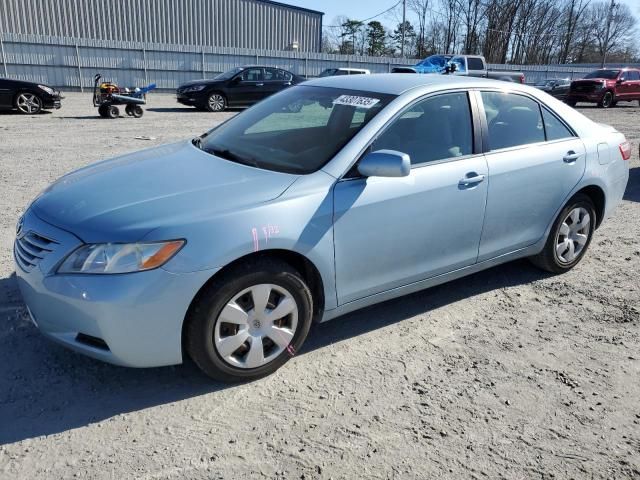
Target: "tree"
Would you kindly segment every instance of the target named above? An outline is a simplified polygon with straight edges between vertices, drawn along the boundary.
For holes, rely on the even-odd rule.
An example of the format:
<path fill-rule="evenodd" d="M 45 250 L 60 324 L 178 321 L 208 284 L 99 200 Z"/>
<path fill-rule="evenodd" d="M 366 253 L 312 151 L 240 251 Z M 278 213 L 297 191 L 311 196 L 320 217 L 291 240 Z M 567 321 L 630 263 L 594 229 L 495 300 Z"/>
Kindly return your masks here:
<path fill-rule="evenodd" d="M 418 23 L 418 33 L 416 39 L 416 57 L 421 58 L 427 56 L 426 40 L 427 18 L 427 14 L 429 11 L 430 0 L 408 0 L 408 7 L 416 16 Z"/>
<path fill-rule="evenodd" d="M 371 56 L 380 56 L 384 54 L 386 50 L 386 42 L 387 34 L 383 25 L 378 21 L 370 21 L 367 25 L 366 33 L 367 43 L 367 54 Z"/>
<path fill-rule="evenodd" d="M 416 35 L 414 28 L 409 21 L 405 21 L 404 24 L 401 22 L 399 23 L 391 36 L 395 47 L 400 51 L 403 50 L 402 46 L 403 30 L 404 32 L 404 51 L 406 56 L 412 56 L 412 53 L 414 50 Z"/>
<path fill-rule="evenodd" d="M 341 42 L 340 53 L 347 54 L 356 54 L 357 42 L 358 35 L 363 27 L 363 23 L 357 20 L 347 19 L 340 25 L 341 29 Z"/>

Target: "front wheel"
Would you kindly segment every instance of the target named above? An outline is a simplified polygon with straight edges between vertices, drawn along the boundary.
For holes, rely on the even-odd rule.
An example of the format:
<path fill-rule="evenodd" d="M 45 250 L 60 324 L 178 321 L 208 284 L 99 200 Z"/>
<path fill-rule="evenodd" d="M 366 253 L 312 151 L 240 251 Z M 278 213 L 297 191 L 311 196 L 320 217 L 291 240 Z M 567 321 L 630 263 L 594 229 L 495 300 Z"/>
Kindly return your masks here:
<path fill-rule="evenodd" d="M 565 103 L 570 106 L 573 107 L 575 107 L 577 103 L 575 100 L 565 100 Z"/>
<path fill-rule="evenodd" d="M 273 373 L 301 348 L 312 322 L 313 302 L 311 293 L 300 273 L 284 262 L 277 260 L 265 259 L 240 266 L 215 279 L 199 293 L 185 320 L 185 347 L 191 358 L 206 374 L 215 379 L 230 382 L 253 380 Z"/>
<path fill-rule="evenodd" d="M 596 223 L 596 216 L 594 204 L 590 198 L 583 194 L 576 194 L 567 204 L 560 213 L 555 221 L 542 252 L 529 259 L 538 267 L 553 273 L 562 273 L 571 269 L 581 261 L 591 241 Z"/>
<path fill-rule="evenodd" d="M 15 100 L 15 105 L 20 114 L 39 114 L 42 110 L 43 104 L 42 100 L 38 95 L 28 92 L 18 94 Z"/>
<path fill-rule="evenodd" d="M 220 93 L 215 92 L 210 94 L 207 100 L 206 109 L 211 112 L 220 112 L 225 110 L 226 106 L 226 98 Z"/>
<path fill-rule="evenodd" d="M 609 108 L 615 105 L 613 94 L 611 91 L 606 91 L 599 103 L 598 104 L 599 107 L 604 108 Z"/>

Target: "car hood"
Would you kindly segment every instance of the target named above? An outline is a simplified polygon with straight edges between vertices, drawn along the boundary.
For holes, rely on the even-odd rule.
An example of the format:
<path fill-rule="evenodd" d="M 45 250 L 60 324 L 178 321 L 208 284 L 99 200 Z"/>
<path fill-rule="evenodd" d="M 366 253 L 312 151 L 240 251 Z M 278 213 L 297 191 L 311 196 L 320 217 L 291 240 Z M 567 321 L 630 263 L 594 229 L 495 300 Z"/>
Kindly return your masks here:
<path fill-rule="evenodd" d="M 253 168 L 213 156 L 198 149 L 189 140 L 129 154 L 89 166 L 66 175 L 47 188 L 33 203 L 32 207 L 35 214 L 45 221 L 73 233 L 85 242 L 123 242 L 138 241 L 154 229 L 190 219 L 205 218 L 269 201 L 281 195 L 299 176 Z"/>

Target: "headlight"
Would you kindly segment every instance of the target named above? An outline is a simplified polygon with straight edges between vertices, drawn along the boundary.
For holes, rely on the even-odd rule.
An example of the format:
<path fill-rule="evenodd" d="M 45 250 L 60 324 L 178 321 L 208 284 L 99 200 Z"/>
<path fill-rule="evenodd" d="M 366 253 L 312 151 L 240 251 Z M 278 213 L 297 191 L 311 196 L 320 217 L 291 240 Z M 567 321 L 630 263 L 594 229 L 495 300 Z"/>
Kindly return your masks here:
<path fill-rule="evenodd" d="M 53 89 L 47 86 L 42 85 L 38 85 L 38 89 L 39 88 L 44 91 L 50 95 L 52 95 L 56 92 Z"/>
<path fill-rule="evenodd" d="M 600 90 L 604 88 L 605 88 L 605 83 L 600 83 L 596 85 L 596 90 Z"/>
<path fill-rule="evenodd" d="M 128 273 L 154 269 L 164 264 L 176 254 L 185 243 L 184 239 L 175 241 L 122 244 L 115 243 L 93 244 L 83 245 L 70 254 L 58 268 L 57 273 L 109 274 Z"/>
<path fill-rule="evenodd" d="M 188 87 L 183 91 L 186 93 L 191 92 L 195 92 L 203 90 L 205 87 L 205 85 L 197 85 L 195 86 Z"/>

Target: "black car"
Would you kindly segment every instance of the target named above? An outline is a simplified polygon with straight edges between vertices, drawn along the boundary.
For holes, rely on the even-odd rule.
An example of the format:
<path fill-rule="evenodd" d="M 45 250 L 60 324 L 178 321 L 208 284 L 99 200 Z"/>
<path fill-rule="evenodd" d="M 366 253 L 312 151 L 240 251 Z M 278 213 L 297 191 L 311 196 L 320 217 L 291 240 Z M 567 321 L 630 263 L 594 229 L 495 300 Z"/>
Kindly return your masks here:
<path fill-rule="evenodd" d="M 562 79 L 547 79 L 537 83 L 534 86 L 539 89 L 548 93 L 556 98 L 560 99 L 564 99 L 567 95 L 571 84 L 571 80 L 567 78 Z"/>
<path fill-rule="evenodd" d="M 249 106 L 289 86 L 302 82 L 304 78 L 282 69 L 262 66 L 238 67 L 223 73 L 212 79 L 195 80 L 181 85 L 177 90 L 177 101 L 182 104 L 213 112 L 222 111 L 228 107 L 240 107 Z"/>
<path fill-rule="evenodd" d="M 10 79 L 0 78 L 0 110 L 12 110 L 16 109 L 19 113 L 26 114 L 36 114 L 45 109 L 59 109 L 61 106 L 61 101 L 62 97 L 59 91 L 46 85 L 23 81 Z"/>

